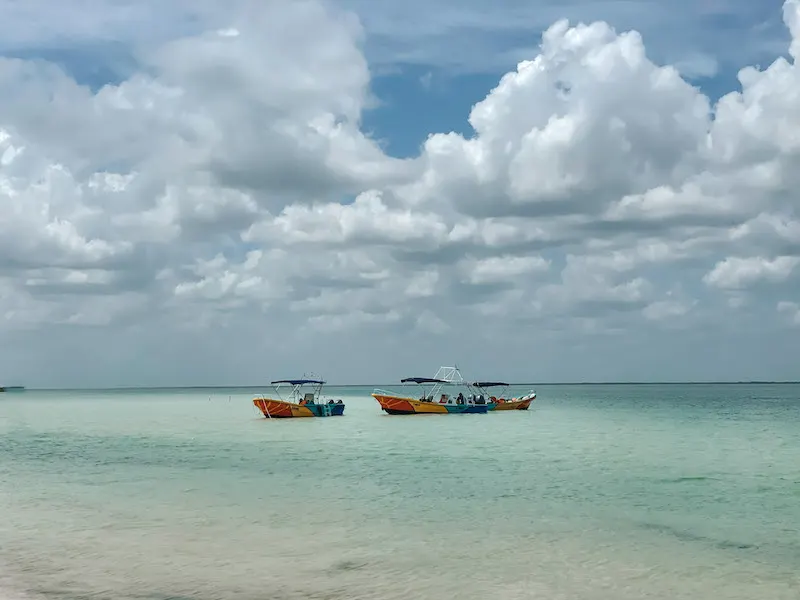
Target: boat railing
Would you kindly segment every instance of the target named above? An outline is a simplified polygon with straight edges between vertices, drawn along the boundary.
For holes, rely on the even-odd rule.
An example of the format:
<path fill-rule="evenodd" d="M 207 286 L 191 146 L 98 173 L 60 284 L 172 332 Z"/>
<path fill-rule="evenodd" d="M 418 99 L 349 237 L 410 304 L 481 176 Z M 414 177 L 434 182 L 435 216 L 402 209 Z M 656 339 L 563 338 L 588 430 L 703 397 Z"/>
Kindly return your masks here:
<path fill-rule="evenodd" d="M 392 396 L 396 396 L 397 392 L 380 388 L 374 388 L 372 393 L 381 395 Z"/>
<path fill-rule="evenodd" d="M 375 388 L 372 393 L 375 394 L 387 396 L 398 397 L 413 399 L 419 399 L 415 394 L 407 393 L 401 393 L 396 391 L 388 390 L 380 388 Z M 425 392 L 422 396 L 429 399 L 433 398 L 434 394 L 433 392 Z"/>

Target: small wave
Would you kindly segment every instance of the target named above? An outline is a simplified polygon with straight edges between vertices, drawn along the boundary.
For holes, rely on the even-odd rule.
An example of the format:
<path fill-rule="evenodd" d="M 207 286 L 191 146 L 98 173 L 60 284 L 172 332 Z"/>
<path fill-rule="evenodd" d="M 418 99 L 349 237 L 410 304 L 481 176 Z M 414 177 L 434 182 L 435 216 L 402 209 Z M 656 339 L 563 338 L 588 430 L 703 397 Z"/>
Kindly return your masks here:
<path fill-rule="evenodd" d="M 334 563 L 329 570 L 335 572 L 349 571 L 360 570 L 368 566 L 368 562 L 360 562 L 349 560 L 345 560 Z"/>
<path fill-rule="evenodd" d="M 663 524 L 649 522 L 639 523 L 643 529 L 651 530 L 670 535 L 682 541 L 689 542 L 699 542 L 707 544 L 723 549 L 733 549 L 740 550 L 759 549 L 758 545 L 750 543 L 731 540 L 721 540 Z"/>
<path fill-rule="evenodd" d="M 691 482 L 714 481 L 718 481 L 719 478 L 707 476 L 681 476 L 683 477 L 665 478 L 656 480 L 660 483 L 687 483 Z"/>

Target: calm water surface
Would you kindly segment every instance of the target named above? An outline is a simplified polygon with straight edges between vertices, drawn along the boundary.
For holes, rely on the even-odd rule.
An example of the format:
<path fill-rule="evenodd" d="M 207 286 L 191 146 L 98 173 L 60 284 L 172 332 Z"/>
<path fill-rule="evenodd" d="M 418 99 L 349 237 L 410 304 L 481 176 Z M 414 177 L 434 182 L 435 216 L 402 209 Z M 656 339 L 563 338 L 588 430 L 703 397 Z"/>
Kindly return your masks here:
<path fill-rule="evenodd" d="M 368 388 L 327 388 L 348 403 L 344 418 L 267 421 L 251 405 L 252 390 L 149 390 L 129 392 L 34 392 L 0 395 L 0 593 L 2 600 L 46 598 L 80 599 L 406 599 L 410 598 L 622 600 L 633 599 L 800 599 L 800 385 L 624 386 L 537 386 L 539 398 L 530 411 L 481 415 L 388 416 L 381 413 Z"/>

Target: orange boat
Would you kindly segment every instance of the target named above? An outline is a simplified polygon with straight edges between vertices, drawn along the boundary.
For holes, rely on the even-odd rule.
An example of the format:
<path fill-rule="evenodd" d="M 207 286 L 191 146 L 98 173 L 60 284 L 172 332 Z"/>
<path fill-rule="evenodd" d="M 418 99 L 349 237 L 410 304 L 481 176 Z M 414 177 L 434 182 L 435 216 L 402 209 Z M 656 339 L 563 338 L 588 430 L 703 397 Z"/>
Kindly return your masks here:
<path fill-rule="evenodd" d="M 402 379 L 401 384 L 412 383 L 421 386 L 422 390 L 419 399 L 403 393 L 377 389 L 371 394 L 378 402 L 385 413 L 392 415 L 431 414 L 486 414 L 490 409 L 490 405 L 485 400 L 480 400 L 476 397 L 460 393 L 456 395 L 445 391 L 445 386 L 466 386 L 458 367 L 448 367 L 444 366 L 439 369 L 434 377 L 411 377 Z M 430 390 L 424 386 L 431 385 Z"/>
<path fill-rule="evenodd" d="M 343 416 L 345 405 L 341 399 L 336 400 L 321 398 L 322 388 L 325 382 L 317 379 L 298 379 L 296 380 L 278 380 L 271 382 L 275 387 L 277 398 L 270 398 L 262 395 L 253 399 L 253 403 L 261 412 L 267 418 L 319 417 L 336 416 Z M 287 384 L 293 386 L 288 399 L 282 399 L 279 389 L 282 384 Z M 306 385 L 314 386 L 312 392 L 303 392 L 302 388 Z"/>
<path fill-rule="evenodd" d="M 488 397 L 489 411 L 528 410 L 531 404 L 536 398 L 536 392 L 532 390 L 527 394 L 519 398 L 507 398 L 503 397 L 503 393 L 510 384 L 504 382 L 482 381 L 470 383 L 470 387 L 476 390 L 479 398 Z M 502 387 L 503 391 L 499 394 L 499 398 L 488 391 L 496 387 Z"/>

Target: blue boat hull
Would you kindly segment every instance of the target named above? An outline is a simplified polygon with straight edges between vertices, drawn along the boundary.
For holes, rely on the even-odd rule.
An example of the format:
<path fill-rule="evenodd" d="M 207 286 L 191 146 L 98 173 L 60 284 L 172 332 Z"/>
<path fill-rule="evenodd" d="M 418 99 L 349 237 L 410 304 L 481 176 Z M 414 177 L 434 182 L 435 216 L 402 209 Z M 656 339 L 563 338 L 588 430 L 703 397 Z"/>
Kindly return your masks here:
<path fill-rule="evenodd" d="M 315 417 L 334 416 L 343 416 L 345 404 L 335 404 L 306 404 L 305 407 L 312 411 Z M 326 407 L 330 412 L 326 415 Z"/>
<path fill-rule="evenodd" d="M 460 405 L 444 405 L 448 413 L 471 414 L 484 414 L 488 412 L 489 406 L 487 405 Z"/>

